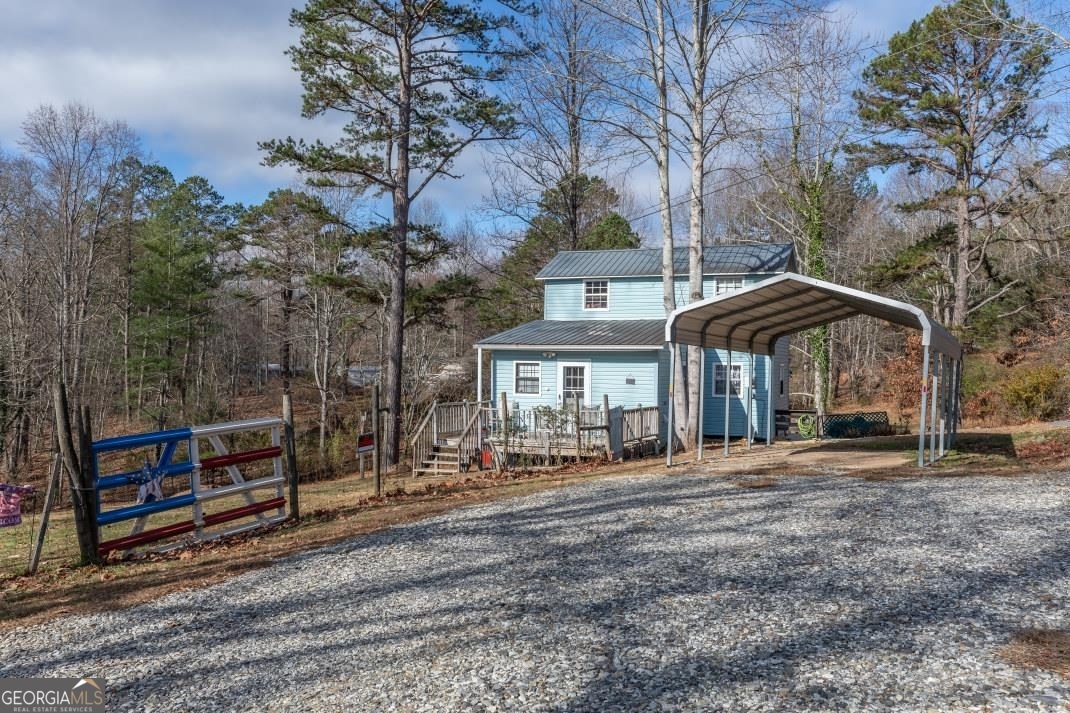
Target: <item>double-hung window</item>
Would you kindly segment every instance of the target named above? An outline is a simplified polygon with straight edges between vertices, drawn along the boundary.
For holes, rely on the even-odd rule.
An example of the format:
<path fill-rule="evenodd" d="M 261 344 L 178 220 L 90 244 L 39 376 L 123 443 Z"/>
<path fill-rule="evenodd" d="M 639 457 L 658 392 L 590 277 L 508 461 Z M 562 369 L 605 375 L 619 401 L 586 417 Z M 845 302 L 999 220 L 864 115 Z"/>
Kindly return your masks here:
<path fill-rule="evenodd" d="M 584 283 L 584 310 L 604 310 L 608 309 L 608 292 L 609 294 L 608 280 L 586 280 Z"/>
<path fill-rule="evenodd" d="M 540 375 L 541 365 L 537 362 L 516 362 L 515 367 L 515 378 L 514 393 L 521 394 L 538 395 L 540 392 Z"/>
<path fill-rule="evenodd" d="M 714 396 L 721 396 L 725 395 L 725 378 L 727 370 L 727 366 L 722 364 L 715 365 Z M 741 382 L 741 365 L 732 365 L 731 370 L 731 383 L 732 393 L 736 395 L 740 394 Z"/>

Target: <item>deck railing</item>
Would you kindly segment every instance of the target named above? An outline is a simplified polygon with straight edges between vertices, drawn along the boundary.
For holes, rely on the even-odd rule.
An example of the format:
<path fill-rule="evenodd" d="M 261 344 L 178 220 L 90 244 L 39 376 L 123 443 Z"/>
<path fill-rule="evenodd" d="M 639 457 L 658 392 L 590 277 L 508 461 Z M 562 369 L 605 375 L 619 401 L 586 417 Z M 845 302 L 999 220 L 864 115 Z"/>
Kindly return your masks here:
<path fill-rule="evenodd" d="M 437 445 L 443 445 L 449 442 L 456 442 L 462 459 L 472 458 L 479 450 L 479 439 L 478 418 L 481 408 L 490 404 L 486 401 L 480 402 L 434 402 L 410 439 L 414 473 L 429 456 Z"/>
<path fill-rule="evenodd" d="M 434 403 L 410 439 L 414 474 L 437 448 L 446 445 L 456 448 L 460 465 L 476 462 L 485 465 L 483 450 L 491 447 L 500 460 L 512 452 L 549 457 L 578 457 L 602 454 L 619 456 L 626 452 L 645 452 L 658 448 L 662 416 L 657 406 L 609 409 L 608 414 L 604 407 L 544 406 L 521 408 L 505 405 L 492 406 L 489 401 Z"/>

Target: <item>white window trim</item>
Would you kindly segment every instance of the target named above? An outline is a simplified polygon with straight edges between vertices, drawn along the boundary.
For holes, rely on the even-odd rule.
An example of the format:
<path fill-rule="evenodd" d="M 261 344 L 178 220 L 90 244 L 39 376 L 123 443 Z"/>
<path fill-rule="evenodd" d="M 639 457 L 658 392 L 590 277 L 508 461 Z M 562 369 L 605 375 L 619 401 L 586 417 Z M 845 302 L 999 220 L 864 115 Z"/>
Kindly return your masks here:
<path fill-rule="evenodd" d="M 582 307 L 584 311 L 599 312 L 604 312 L 610 310 L 610 281 L 607 279 L 586 279 L 582 282 L 583 286 L 581 298 L 582 302 Z M 605 283 L 605 287 L 606 307 L 587 307 L 587 284 L 597 282 Z"/>
<path fill-rule="evenodd" d="M 584 374 L 584 406 L 591 406 L 592 372 L 592 366 L 590 361 L 559 361 L 557 364 L 557 398 L 559 406 L 563 404 L 564 369 L 567 367 L 582 367 L 585 369 Z"/>
<path fill-rule="evenodd" d="M 732 378 L 733 396 L 739 396 L 743 388 L 742 375 L 742 365 L 738 364 L 731 364 L 731 372 L 733 377 L 738 375 L 738 380 Z M 718 378 L 718 372 L 723 372 L 727 373 L 727 364 L 714 364 L 714 377 L 712 385 L 712 395 L 715 397 L 722 397 L 726 394 L 718 391 L 718 386 L 722 380 Z M 729 388 L 726 384 L 726 389 Z"/>
<path fill-rule="evenodd" d="M 714 291 L 716 295 L 724 294 L 742 289 L 744 286 L 742 277 L 737 276 L 735 277 L 716 277 L 715 282 Z M 730 289 L 725 287 L 724 282 L 730 281 L 733 283 Z"/>
<path fill-rule="evenodd" d="M 542 366 L 541 362 L 535 361 L 515 361 L 513 372 L 514 379 L 513 392 L 515 396 L 522 397 L 538 397 L 541 393 L 541 386 Z M 518 390 L 519 373 L 518 375 L 519 367 L 523 365 L 526 366 L 535 366 L 537 374 L 536 376 L 537 384 L 535 392 L 522 392 Z"/>

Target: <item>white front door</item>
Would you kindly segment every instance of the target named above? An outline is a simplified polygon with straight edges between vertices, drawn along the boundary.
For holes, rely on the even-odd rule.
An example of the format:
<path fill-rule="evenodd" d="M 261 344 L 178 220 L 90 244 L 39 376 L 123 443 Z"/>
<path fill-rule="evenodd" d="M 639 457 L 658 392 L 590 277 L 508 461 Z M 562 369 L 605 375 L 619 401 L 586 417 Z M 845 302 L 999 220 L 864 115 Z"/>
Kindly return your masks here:
<path fill-rule="evenodd" d="M 590 405 L 591 398 L 590 367 L 589 362 L 558 362 L 558 394 L 559 406 L 578 398 L 582 400 L 583 405 Z"/>

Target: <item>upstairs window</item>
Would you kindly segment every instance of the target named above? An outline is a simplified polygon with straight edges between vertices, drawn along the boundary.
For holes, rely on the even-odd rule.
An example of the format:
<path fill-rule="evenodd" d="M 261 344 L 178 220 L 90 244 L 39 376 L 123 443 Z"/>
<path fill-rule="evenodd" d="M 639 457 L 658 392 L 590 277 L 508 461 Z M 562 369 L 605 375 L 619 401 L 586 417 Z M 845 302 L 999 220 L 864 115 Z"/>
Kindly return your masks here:
<path fill-rule="evenodd" d="M 538 395 L 540 392 L 540 375 L 541 365 L 537 362 L 517 362 L 515 365 L 515 378 L 514 393 L 519 394 L 531 394 Z"/>
<path fill-rule="evenodd" d="M 584 310 L 604 310 L 608 309 L 608 280 L 588 280 L 584 282 Z"/>
<path fill-rule="evenodd" d="M 725 379 L 727 366 L 722 364 L 715 365 L 714 396 L 721 396 L 725 395 Z M 731 370 L 731 386 L 733 395 L 739 395 L 741 386 L 741 365 L 732 365 Z"/>
<path fill-rule="evenodd" d="M 742 289 L 743 285 L 743 281 L 741 277 L 718 277 L 716 280 L 715 293 L 718 295 L 737 290 Z"/>

